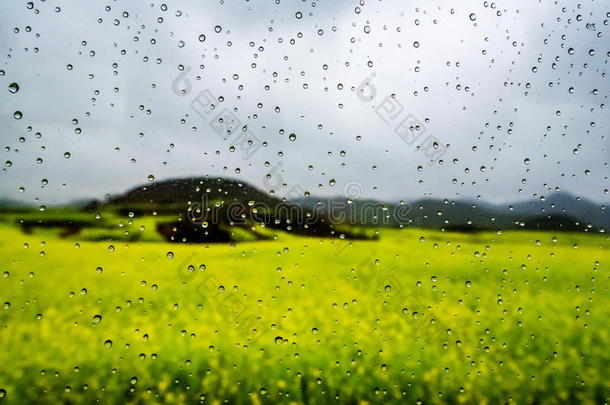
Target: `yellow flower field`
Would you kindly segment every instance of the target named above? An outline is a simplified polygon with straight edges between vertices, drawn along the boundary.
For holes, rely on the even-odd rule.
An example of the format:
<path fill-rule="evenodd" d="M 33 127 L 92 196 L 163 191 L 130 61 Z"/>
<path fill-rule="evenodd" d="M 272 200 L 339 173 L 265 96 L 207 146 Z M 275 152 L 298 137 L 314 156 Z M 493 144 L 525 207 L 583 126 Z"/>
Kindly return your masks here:
<path fill-rule="evenodd" d="M 378 241 L 347 241 L 296 237 L 280 232 L 273 241 L 203 245 L 148 242 L 94 242 L 60 239 L 50 234 L 23 235 L 17 228 L 2 224 L 0 268 L 0 343 L 2 347 L 0 374 L 0 401 L 8 404 L 30 402 L 85 404 L 96 403 L 324 403 L 601 403 L 608 401 L 610 353 L 608 270 L 610 241 L 604 236 L 520 232 L 465 234 L 415 230 L 382 230 Z"/>

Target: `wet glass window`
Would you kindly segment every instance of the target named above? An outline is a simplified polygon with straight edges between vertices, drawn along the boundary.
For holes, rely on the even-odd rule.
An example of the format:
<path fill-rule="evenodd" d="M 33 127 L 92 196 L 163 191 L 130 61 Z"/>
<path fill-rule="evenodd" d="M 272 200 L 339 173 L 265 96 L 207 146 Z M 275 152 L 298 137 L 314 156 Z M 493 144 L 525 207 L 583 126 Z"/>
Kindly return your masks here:
<path fill-rule="evenodd" d="M 479 1 L 319 0 L 139 2 L 121 1 L 18 0 L 3 3 L 0 26 L 0 404 L 46 403 L 299 404 L 608 403 L 609 397 L 610 225 L 609 2 L 601 0 Z"/>

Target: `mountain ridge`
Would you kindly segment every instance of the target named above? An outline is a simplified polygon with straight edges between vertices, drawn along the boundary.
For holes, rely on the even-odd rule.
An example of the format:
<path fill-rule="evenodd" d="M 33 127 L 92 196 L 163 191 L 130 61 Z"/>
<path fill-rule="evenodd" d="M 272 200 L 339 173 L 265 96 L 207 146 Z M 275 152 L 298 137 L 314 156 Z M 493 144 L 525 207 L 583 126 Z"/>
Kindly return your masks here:
<path fill-rule="evenodd" d="M 604 231 L 610 227 L 610 212 L 604 203 L 599 204 L 567 192 L 560 191 L 537 199 L 503 203 L 492 203 L 478 199 L 451 199 L 427 197 L 401 203 L 391 202 L 375 199 L 311 196 L 285 200 L 266 193 L 244 181 L 223 177 L 200 176 L 172 178 L 135 186 L 122 193 L 111 195 L 104 200 L 92 200 L 83 205 L 90 210 L 114 207 L 120 211 L 142 214 L 163 212 L 184 215 L 192 206 L 207 207 L 220 204 L 224 206 L 237 203 L 249 210 L 254 205 L 271 210 L 288 205 L 292 208 L 298 207 L 319 214 L 333 224 L 340 224 L 385 227 L 412 226 L 469 230 L 515 229 L 536 227 L 543 228 L 558 226 L 562 229 L 586 231 Z M 0 206 L 22 208 L 27 204 L 18 204 L 8 199 L 0 199 Z M 291 218 L 286 213 L 281 219 L 290 222 Z"/>

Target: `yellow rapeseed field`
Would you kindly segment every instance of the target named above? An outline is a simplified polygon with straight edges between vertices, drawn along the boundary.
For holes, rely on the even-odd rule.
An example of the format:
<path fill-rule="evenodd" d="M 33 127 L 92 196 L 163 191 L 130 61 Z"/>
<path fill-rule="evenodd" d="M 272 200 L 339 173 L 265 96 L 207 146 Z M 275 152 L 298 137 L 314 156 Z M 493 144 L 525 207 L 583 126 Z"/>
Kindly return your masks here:
<path fill-rule="evenodd" d="M 24 234 L 6 223 L 1 229 L 0 248 L 0 403 L 97 403 L 324 403 L 604 403 L 609 397 L 610 333 L 606 324 L 610 314 L 609 278 L 610 244 L 606 236 L 522 232 L 463 234 L 410 229 L 381 231 L 379 241 L 347 241 L 296 237 L 280 232 L 273 241 L 203 245 L 150 242 L 96 242 L 61 239 L 49 233 Z"/>

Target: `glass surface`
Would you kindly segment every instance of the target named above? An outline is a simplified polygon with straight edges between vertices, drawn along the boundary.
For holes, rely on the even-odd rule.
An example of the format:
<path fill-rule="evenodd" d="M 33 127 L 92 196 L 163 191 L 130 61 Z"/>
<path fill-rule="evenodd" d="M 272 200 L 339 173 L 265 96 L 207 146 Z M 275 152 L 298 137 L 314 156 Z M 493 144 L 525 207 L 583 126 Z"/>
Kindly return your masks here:
<path fill-rule="evenodd" d="M 273 1 L 94 1 L 38 0 L 3 2 L 0 21 L 0 404 L 283 403 L 287 404 L 442 403 L 609 403 L 609 320 L 610 311 L 609 115 L 610 3 L 602 0 L 430 1 L 371 0 Z"/>

